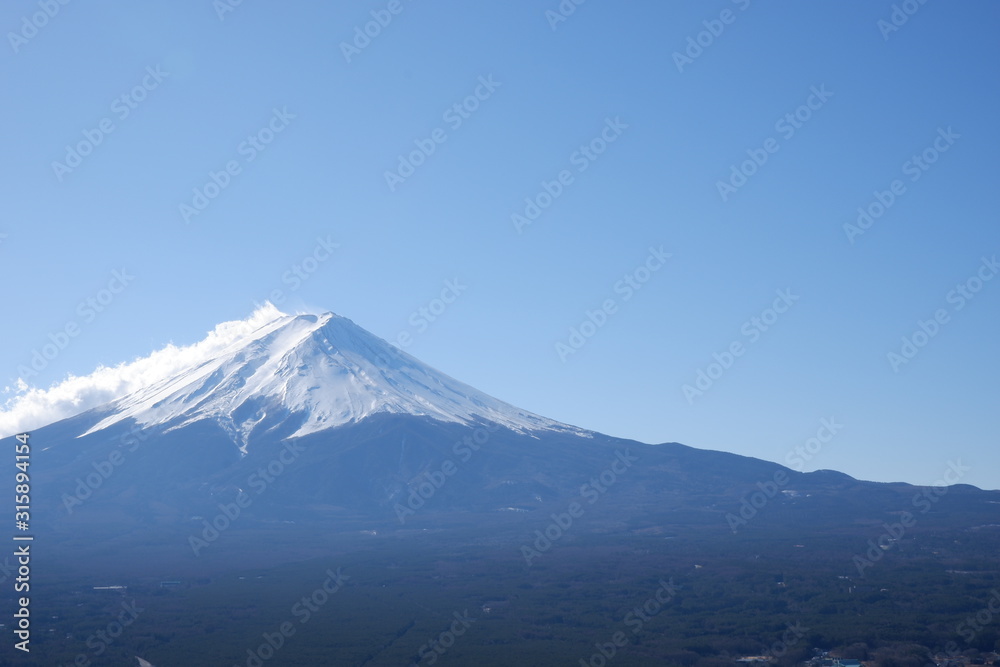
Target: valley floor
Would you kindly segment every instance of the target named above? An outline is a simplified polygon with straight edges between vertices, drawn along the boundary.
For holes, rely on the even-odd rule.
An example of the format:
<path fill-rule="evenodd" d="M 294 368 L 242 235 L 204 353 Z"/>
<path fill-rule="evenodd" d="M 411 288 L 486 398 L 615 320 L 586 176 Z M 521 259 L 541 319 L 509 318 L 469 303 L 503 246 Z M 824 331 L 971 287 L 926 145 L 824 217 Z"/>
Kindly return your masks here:
<path fill-rule="evenodd" d="M 230 528 L 195 557 L 184 533 L 135 534 L 86 544 L 41 542 L 37 564 L 31 662 L 2 649 L 0 664 L 77 665 L 136 665 L 136 655 L 159 667 L 174 665 L 345 665 L 375 667 L 385 665 L 679 665 L 685 667 L 721 667 L 755 655 L 777 665 L 804 664 L 825 649 L 833 656 L 863 660 L 867 667 L 924 667 L 930 664 L 989 664 L 997 659 L 1000 597 L 990 604 L 1000 585 L 995 558 L 1000 542 L 995 530 L 971 540 L 960 535 L 916 536 L 911 544 L 899 544 L 860 576 L 851 558 L 864 542 L 856 528 L 808 537 L 749 531 L 736 534 L 688 526 L 635 530 L 610 526 L 569 531 L 545 548 L 516 516 L 496 524 L 486 534 L 467 514 L 435 518 L 434 527 L 387 525 L 345 520 L 322 527 L 248 521 Z"/>

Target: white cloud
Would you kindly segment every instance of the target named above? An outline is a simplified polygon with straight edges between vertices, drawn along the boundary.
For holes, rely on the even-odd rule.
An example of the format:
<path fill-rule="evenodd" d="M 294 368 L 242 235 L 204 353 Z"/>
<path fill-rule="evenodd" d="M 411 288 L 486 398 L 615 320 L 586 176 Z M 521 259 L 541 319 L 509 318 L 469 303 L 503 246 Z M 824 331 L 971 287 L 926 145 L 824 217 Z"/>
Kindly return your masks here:
<path fill-rule="evenodd" d="M 229 347 L 243 340 L 256 330 L 286 315 L 268 302 L 261 306 L 247 319 L 220 323 L 201 342 L 181 347 L 171 344 L 144 357 L 112 367 L 101 366 L 89 375 L 77 377 L 72 375 L 46 389 L 31 388 L 21 380 L 16 388 L 6 388 L 4 393 L 16 392 L 14 396 L 6 400 L 0 408 L 0 438 L 37 428 L 70 417 L 124 396 L 212 359 Z"/>

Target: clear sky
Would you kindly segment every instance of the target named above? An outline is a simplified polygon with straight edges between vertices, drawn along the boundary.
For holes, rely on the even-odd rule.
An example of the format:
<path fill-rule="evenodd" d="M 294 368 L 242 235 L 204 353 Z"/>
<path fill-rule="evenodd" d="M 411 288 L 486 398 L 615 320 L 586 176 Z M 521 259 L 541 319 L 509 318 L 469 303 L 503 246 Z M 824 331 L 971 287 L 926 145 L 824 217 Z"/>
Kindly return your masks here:
<path fill-rule="evenodd" d="M 613 435 L 737 452 L 812 470 L 831 467 L 865 479 L 932 484 L 961 462 L 961 482 L 1000 489 L 997 326 L 1000 321 L 996 169 L 1000 6 L 984 0 L 959 3 L 866 1 L 831 3 L 563 1 L 554 0 L 309 2 L 12 0 L 0 6 L 2 84 L 0 263 L 6 316 L 0 353 L 0 385 L 37 387 L 201 338 L 219 322 L 245 318 L 270 295 L 285 312 L 333 310 L 464 382 L 535 413 Z M 31 367 L 34 352 L 64 347 Z"/>

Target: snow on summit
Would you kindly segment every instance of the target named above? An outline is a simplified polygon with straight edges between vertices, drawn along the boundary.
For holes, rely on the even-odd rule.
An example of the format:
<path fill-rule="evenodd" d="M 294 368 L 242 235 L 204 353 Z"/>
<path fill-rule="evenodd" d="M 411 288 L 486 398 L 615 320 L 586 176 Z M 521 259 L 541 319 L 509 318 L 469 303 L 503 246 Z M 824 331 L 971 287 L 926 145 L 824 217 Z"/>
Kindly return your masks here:
<path fill-rule="evenodd" d="M 468 423 L 487 420 L 518 431 L 554 430 L 584 433 L 578 429 L 529 413 L 491 397 L 432 368 L 355 325 L 352 321 L 329 312 L 322 315 L 285 315 L 268 303 L 247 320 L 219 325 L 206 340 L 186 348 L 168 348 L 143 359 L 111 369 L 122 375 L 136 375 L 134 367 L 168 351 L 185 360 L 184 365 L 166 364 L 170 372 L 137 374 L 147 381 L 137 387 L 123 383 L 128 390 L 100 402 L 106 416 L 86 433 L 96 432 L 126 419 L 133 419 L 143 426 L 165 426 L 168 430 L 210 418 L 220 424 L 242 448 L 257 423 L 293 417 L 301 423 L 293 438 L 358 421 L 377 413 L 412 414 L 447 422 Z"/>
<path fill-rule="evenodd" d="M 228 347 L 246 339 L 263 326 L 284 315 L 268 302 L 246 319 L 224 322 L 218 325 L 199 342 L 185 346 L 168 345 L 144 357 L 112 366 L 100 366 L 90 374 L 82 376 L 70 375 L 46 389 L 29 386 L 23 379 L 19 379 L 15 387 L 5 387 L 3 394 L 14 394 L 0 405 L 0 438 L 43 426 L 84 412 L 171 377 L 186 369 L 212 358 Z"/>

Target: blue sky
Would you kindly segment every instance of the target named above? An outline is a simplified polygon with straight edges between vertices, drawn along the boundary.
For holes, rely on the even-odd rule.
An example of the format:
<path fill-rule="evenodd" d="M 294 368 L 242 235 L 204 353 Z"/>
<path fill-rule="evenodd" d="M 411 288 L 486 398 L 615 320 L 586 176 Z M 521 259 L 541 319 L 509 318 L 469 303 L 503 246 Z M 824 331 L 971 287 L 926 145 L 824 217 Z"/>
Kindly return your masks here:
<path fill-rule="evenodd" d="M 811 469 L 832 468 L 866 479 L 932 484 L 960 460 L 965 483 L 1000 489 L 1000 450 L 997 446 L 999 280 L 992 280 L 1000 242 L 994 205 L 999 7 L 994 3 L 874 2 L 770 4 L 761 2 L 658 3 L 586 1 L 562 17 L 557 0 L 318 3 L 119 3 L 16 0 L 1 8 L 3 79 L 0 252 L 7 316 L 0 362 L 6 386 L 22 378 L 39 388 L 175 344 L 192 344 L 221 321 L 242 319 L 277 290 L 284 311 L 332 309 L 443 371 L 504 400 L 555 419 L 618 436 L 731 451 Z M 66 344 L 26 376 L 34 353 L 55 340 Z M 859 207 L 874 214 L 858 227 Z"/>

